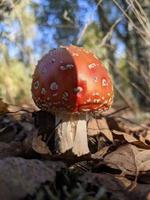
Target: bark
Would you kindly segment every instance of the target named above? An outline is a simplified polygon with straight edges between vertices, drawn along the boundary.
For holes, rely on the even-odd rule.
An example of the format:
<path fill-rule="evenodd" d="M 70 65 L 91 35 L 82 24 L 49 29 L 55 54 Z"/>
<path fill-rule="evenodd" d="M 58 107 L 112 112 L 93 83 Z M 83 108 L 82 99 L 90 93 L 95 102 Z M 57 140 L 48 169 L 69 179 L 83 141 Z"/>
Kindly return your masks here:
<path fill-rule="evenodd" d="M 114 80 L 116 83 L 120 82 L 120 77 L 116 67 L 116 61 L 114 53 L 115 55 L 115 47 L 112 45 L 111 38 L 108 38 L 106 42 L 106 49 L 107 53 L 106 55 L 109 61 L 109 67 L 112 74 L 114 78 Z M 109 20 L 106 12 L 105 11 L 104 6 L 104 2 L 102 2 L 98 7 L 97 9 L 99 20 L 100 25 L 102 33 L 103 33 L 103 37 L 105 37 L 108 33 L 110 31 L 112 24 Z M 95 0 L 95 2 L 98 6 L 99 1 L 100 0 Z"/>
<path fill-rule="evenodd" d="M 150 38 L 149 34 L 146 34 L 145 34 L 143 38 L 135 29 L 129 22 L 127 25 L 127 32 L 128 30 L 127 37 L 127 60 L 134 64 L 136 69 L 135 71 L 130 65 L 128 69 L 128 74 L 130 81 L 136 85 L 136 88 L 133 88 L 133 93 L 135 96 L 140 107 L 143 108 L 143 107 L 148 108 L 150 105 L 150 86 L 149 82 L 150 74 Z M 149 0 L 139 0 L 139 2 L 144 11 L 147 16 L 148 19 L 150 19 L 150 7 Z M 134 23 L 136 27 L 137 27 L 143 31 L 144 31 L 136 16 L 134 14 L 132 10 L 131 9 L 128 13 L 128 14 Z M 150 34 L 150 26 L 149 28 L 149 32 Z"/>

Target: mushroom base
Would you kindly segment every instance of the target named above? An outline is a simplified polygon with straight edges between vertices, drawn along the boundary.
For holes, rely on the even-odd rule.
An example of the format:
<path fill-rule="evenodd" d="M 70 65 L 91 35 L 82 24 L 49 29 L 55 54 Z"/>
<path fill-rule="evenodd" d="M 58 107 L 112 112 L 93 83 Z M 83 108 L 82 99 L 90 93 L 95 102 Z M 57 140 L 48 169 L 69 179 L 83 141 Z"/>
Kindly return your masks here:
<path fill-rule="evenodd" d="M 55 144 L 57 153 L 64 153 L 69 150 L 71 150 L 73 154 L 77 156 L 81 156 L 89 153 L 88 143 L 87 136 L 87 122 L 88 114 L 84 113 L 85 114 L 76 114 L 56 113 L 56 125 L 59 124 L 57 127 L 56 131 L 55 140 Z M 61 124 L 60 122 L 61 120 Z"/>

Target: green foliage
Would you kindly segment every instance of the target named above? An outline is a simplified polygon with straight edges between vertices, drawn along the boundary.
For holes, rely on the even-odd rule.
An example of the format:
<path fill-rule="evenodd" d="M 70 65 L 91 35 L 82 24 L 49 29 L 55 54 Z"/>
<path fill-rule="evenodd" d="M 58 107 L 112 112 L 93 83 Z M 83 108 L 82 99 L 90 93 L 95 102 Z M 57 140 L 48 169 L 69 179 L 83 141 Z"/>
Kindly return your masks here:
<path fill-rule="evenodd" d="M 7 67 L 4 63 L 0 63 L 0 96 L 4 97 L 5 99 L 6 100 L 11 103 L 15 103 L 22 102 L 22 103 L 27 102 L 31 99 L 30 89 L 31 81 L 31 75 L 30 77 L 26 69 L 22 63 L 15 60 L 11 60 L 11 66 Z"/>
<path fill-rule="evenodd" d="M 31 66 L 34 66 L 34 59 L 33 61 L 34 56 L 32 56 L 33 52 L 33 48 L 32 48 L 31 44 L 35 36 L 35 25 L 36 27 L 35 21 L 34 12 L 32 12 L 31 0 L 25 1 L 12 1 L 13 8 L 9 15 L 3 19 L 2 23 L 3 27 L 3 31 L 1 33 L 1 37 L 0 41 L 1 45 L 0 54 L 1 59 L 0 62 L 0 96 L 1 96 L 10 103 L 23 103 L 27 102 L 27 103 L 31 101 L 30 87 L 31 83 L 31 76 L 32 70 Z"/>
<path fill-rule="evenodd" d="M 102 40 L 103 38 L 101 30 L 100 32 L 100 27 L 95 23 L 91 23 L 86 30 L 84 35 L 83 38 L 83 46 L 87 49 L 88 49 L 93 52 L 96 56 L 102 59 L 104 64 L 107 66 L 108 62 L 107 58 L 106 57 L 106 47 L 101 46 L 102 44 Z"/>
<path fill-rule="evenodd" d="M 93 51 L 98 57 L 103 57 L 105 54 L 105 48 L 100 48 L 100 47 L 102 40 L 102 32 L 101 34 L 100 29 L 98 25 L 99 24 L 93 23 L 91 24 L 90 24 L 86 30 L 86 31 L 83 37 L 83 43 L 84 47 L 88 49 Z"/>

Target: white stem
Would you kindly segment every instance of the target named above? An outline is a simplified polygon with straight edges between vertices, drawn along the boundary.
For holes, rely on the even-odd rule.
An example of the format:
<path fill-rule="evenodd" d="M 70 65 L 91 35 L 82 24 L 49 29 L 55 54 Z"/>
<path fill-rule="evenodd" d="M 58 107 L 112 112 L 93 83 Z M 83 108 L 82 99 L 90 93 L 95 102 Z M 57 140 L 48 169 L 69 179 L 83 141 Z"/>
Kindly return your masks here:
<path fill-rule="evenodd" d="M 59 120 L 63 121 L 58 125 L 56 132 L 55 140 L 56 144 L 56 148 L 58 153 L 63 153 L 67 151 L 68 150 L 72 150 L 73 153 L 78 156 L 81 156 L 86 154 L 89 153 L 88 143 L 87 136 L 87 127 L 86 114 L 75 114 L 57 113 L 56 116 L 56 124 L 57 124 L 61 121 Z"/>
<path fill-rule="evenodd" d="M 56 145 L 56 149 L 58 153 L 63 153 L 71 149 L 72 149 L 73 145 L 74 137 L 74 131 L 73 133 L 70 121 L 70 118 L 71 116 L 67 114 L 61 113 L 57 113 L 56 116 L 56 125 L 59 124 L 56 130 L 55 141 Z M 61 120 L 61 124 L 60 122 Z"/>
<path fill-rule="evenodd" d="M 76 132 L 75 136 L 74 143 L 72 151 L 75 155 L 80 156 L 84 155 L 89 153 L 88 143 L 87 136 L 87 125 L 86 114 L 81 114 L 83 115 L 80 115 L 76 125 Z"/>

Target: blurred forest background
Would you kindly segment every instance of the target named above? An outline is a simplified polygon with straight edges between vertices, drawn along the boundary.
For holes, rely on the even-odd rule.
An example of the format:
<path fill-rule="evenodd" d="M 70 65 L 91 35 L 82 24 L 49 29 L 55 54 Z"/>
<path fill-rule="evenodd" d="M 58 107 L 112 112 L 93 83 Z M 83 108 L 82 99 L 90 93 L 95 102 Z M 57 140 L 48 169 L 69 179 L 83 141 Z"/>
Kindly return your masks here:
<path fill-rule="evenodd" d="M 94 52 L 105 64 L 112 76 L 115 86 L 115 101 L 114 105 L 128 106 L 132 108 L 139 108 L 145 111 L 150 111 L 150 4 L 149 0 L 61 0 L 0 0 L 0 97 L 9 103 L 14 104 L 30 104 L 31 100 L 30 88 L 33 70 L 36 64 L 43 54 L 60 45 L 77 44 L 82 46 Z"/>

